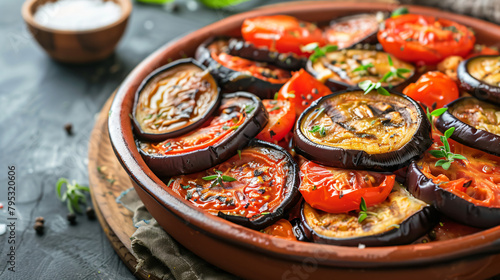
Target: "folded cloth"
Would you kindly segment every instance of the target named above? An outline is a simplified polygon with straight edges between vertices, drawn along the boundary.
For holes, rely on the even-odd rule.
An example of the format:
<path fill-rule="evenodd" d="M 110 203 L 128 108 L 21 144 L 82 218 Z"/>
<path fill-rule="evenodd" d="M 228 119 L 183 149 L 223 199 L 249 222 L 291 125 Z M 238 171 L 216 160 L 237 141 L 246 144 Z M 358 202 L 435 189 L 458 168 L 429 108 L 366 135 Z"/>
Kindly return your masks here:
<path fill-rule="evenodd" d="M 185 248 L 176 241 L 170 236 L 163 229 L 151 215 L 141 201 L 133 188 L 125 191 L 117 198 L 117 202 L 122 204 L 128 209 L 134 212 L 133 221 L 131 221 L 137 229 L 131 238 L 131 242 L 133 253 L 136 258 L 138 263 L 136 267 L 137 270 L 142 269 L 155 276 L 161 279 L 180 279 L 184 280 L 197 279 L 238 279 L 238 278 L 208 263 Z"/>

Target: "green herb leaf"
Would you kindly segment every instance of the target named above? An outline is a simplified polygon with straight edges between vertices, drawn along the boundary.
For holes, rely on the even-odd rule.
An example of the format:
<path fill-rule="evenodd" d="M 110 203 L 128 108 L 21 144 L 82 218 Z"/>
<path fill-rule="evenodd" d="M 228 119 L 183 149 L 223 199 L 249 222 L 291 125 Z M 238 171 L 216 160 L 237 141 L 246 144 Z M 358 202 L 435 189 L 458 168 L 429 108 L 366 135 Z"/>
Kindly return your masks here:
<path fill-rule="evenodd" d="M 362 223 L 367 217 L 367 213 L 363 212 L 360 212 L 359 216 L 358 217 L 358 223 Z"/>
<path fill-rule="evenodd" d="M 429 150 L 429 153 L 433 156 L 437 158 L 445 157 L 446 155 L 446 153 L 444 151 L 440 150 Z"/>
<path fill-rule="evenodd" d="M 313 126 L 311 130 L 308 131 L 312 133 L 318 132 L 321 128 L 319 125 L 314 125 L 316 126 Z"/>
<path fill-rule="evenodd" d="M 367 93 L 367 91 L 372 85 L 372 81 L 370 80 L 367 80 L 363 81 L 359 83 L 358 84 L 359 87 Z"/>
<path fill-rule="evenodd" d="M 274 100 L 277 100 L 279 95 L 279 92 L 276 92 L 274 96 Z"/>
<path fill-rule="evenodd" d="M 190 188 L 190 185 L 186 185 L 182 186 L 182 189 L 186 189 Z"/>
<path fill-rule="evenodd" d="M 236 181 L 236 179 L 230 176 L 224 175 L 222 175 L 222 180 L 226 182 L 229 182 Z"/>
<path fill-rule="evenodd" d="M 396 17 L 401 15 L 408 14 L 409 12 L 408 8 L 404 7 L 400 7 L 396 9 L 391 13 L 391 17 Z"/>
<path fill-rule="evenodd" d="M 374 67 L 374 66 L 370 61 L 370 63 L 362 65 L 359 66 L 355 68 L 352 72 L 363 71 L 368 71 L 368 68 Z"/>
<path fill-rule="evenodd" d="M 361 211 L 367 211 L 367 208 L 366 203 L 363 197 L 361 197 L 360 208 Z"/>
<path fill-rule="evenodd" d="M 218 178 L 218 175 L 209 175 L 211 176 L 206 176 L 201 178 L 206 181 L 210 181 L 215 179 Z"/>
<path fill-rule="evenodd" d="M 450 138 L 455 130 L 455 127 L 453 127 L 449 128 L 449 129 L 445 131 L 444 136 L 448 139 Z"/>
<path fill-rule="evenodd" d="M 393 61 L 390 55 L 387 56 L 388 60 L 390 66 L 393 66 Z"/>
<path fill-rule="evenodd" d="M 441 108 L 437 109 L 433 111 L 430 113 L 431 115 L 436 117 L 440 116 L 449 109 L 447 108 Z M 427 107 L 427 111 L 428 113 L 428 109 Z"/>
<path fill-rule="evenodd" d="M 241 160 L 241 150 L 237 150 L 238 155 L 240 160 Z"/>
<path fill-rule="evenodd" d="M 390 96 L 390 93 L 383 87 L 379 87 L 378 89 L 377 87 L 377 92 L 382 95 L 386 96 Z"/>
<path fill-rule="evenodd" d="M 246 114 L 250 114 L 255 108 L 255 106 L 249 105 L 245 105 L 245 112 Z"/>
<path fill-rule="evenodd" d="M 274 111 L 279 110 L 282 108 L 279 106 L 275 106 L 268 111 L 269 112 L 273 112 Z"/>
<path fill-rule="evenodd" d="M 466 160 L 468 159 L 464 156 L 459 154 L 453 154 L 452 158 L 455 159 Z"/>

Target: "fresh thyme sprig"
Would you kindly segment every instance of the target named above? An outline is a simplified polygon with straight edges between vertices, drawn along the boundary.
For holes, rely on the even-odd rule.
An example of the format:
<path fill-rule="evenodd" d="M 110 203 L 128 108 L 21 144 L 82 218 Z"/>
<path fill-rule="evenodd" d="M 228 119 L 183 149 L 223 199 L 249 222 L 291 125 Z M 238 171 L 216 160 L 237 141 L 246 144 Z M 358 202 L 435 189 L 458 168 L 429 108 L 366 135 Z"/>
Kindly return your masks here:
<path fill-rule="evenodd" d="M 85 192 L 89 192 L 89 187 L 77 184 L 74 180 L 71 184 L 68 179 L 64 178 L 59 178 L 56 184 L 56 195 L 62 202 L 66 201 L 69 212 L 73 214 L 74 212 L 82 213 L 80 206 L 80 204 L 86 204 Z M 63 185 L 66 185 L 66 189 L 62 194 L 62 189 Z"/>
<path fill-rule="evenodd" d="M 203 177 L 201 178 L 206 181 L 210 181 L 214 180 L 212 183 L 211 187 L 213 187 L 217 185 L 217 184 L 222 187 L 225 185 L 223 185 L 223 181 L 226 182 L 230 182 L 238 180 L 230 176 L 224 175 L 223 176 L 223 172 L 218 170 L 213 170 L 218 174 L 216 174 Z"/>
<path fill-rule="evenodd" d="M 373 212 L 367 211 L 367 208 L 366 203 L 363 197 L 361 197 L 360 210 L 358 217 L 358 223 L 362 223 L 368 216 L 377 216 L 377 213 Z"/>
<path fill-rule="evenodd" d="M 446 112 L 448 108 L 442 108 L 436 109 L 431 112 L 430 113 L 428 106 L 426 109 L 426 115 L 428 119 L 431 124 L 431 127 L 433 131 L 434 129 L 433 117 L 437 117 L 441 116 L 444 112 Z"/>
<path fill-rule="evenodd" d="M 364 73 L 368 72 L 368 69 L 374 67 L 374 66 L 370 61 L 368 64 L 364 64 L 359 66 L 355 68 L 352 72 L 360 72 Z"/>
<path fill-rule="evenodd" d="M 337 50 L 339 48 L 335 45 L 327 45 L 323 47 L 319 47 L 318 42 L 314 42 L 301 47 L 302 52 L 313 52 L 309 57 L 309 61 L 310 59 L 313 63 L 314 62 L 319 58 L 325 56 L 326 56 L 327 53 L 332 52 Z"/>
<path fill-rule="evenodd" d="M 429 153 L 433 156 L 437 158 L 444 158 L 437 161 L 434 166 L 438 167 L 441 166 L 444 170 L 448 170 L 450 168 L 452 161 L 453 163 L 455 159 L 466 160 L 468 159 L 464 156 L 459 154 L 455 154 L 450 151 L 450 146 L 448 140 L 451 136 L 455 130 L 455 127 L 452 127 L 445 131 L 444 136 L 440 136 L 440 139 L 443 144 L 444 145 L 439 147 L 439 150 L 429 150 Z"/>
<path fill-rule="evenodd" d="M 373 82 L 370 80 L 366 80 L 359 83 L 358 84 L 359 87 L 364 90 L 364 94 L 368 94 L 369 92 L 373 90 L 377 90 L 378 93 L 382 95 L 388 96 L 391 94 L 383 87 L 382 87 L 381 83 L 387 82 L 387 80 L 391 77 L 396 76 L 403 79 L 407 78 L 402 74 L 411 72 L 411 70 L 404 68 L 395 68 L 392 59 L 390 55 L 388 55 L 388 60 L 390 67 L 391 65 L 391 70 L 384 75 L 378 82 Z M 359 68 L 358 66 L 355 70 Z"/>

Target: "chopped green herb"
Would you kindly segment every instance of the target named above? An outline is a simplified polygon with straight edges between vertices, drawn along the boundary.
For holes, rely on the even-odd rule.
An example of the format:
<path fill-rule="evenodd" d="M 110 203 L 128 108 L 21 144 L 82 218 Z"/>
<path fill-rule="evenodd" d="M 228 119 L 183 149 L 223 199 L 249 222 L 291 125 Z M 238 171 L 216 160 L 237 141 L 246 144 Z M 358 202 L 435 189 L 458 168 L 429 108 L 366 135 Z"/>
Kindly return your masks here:
<path fill-rule="evenodd" d="M 455 127 L 452 127 L 445 131 L 444 136 L 440 136 L 440 139 L 443 144 L 444 145 L 439 147 L 439 150 L 429 150 L 429 153 L 436 158 L 444 158 L 437 161 L 434 166 L 438 167 L 441 166 L 444 170 L 448 170 L 453 162 L 457 159 L 462 160 L 467 160 L 467 158 L 459 154 L 455 154 L 450 151 L 450 147 L 448 141 L 455 129 Z"/>
<path fill-rule="evenodd" d="M 246 114 L 250 114 L 255 108 L 255 106 L 249 105 L 245 105 L 245 112 Z"/>
<path fill-rule="evenodd" d="M 362 65 L 359 66 L 355 68 L 352 72 L 358 72 L 358 71 L 362 72 L 366 72 L 369 70 L 367 69 L 375 66 L 370 62 L 370 63 Z"/>
<path fill-rule="evenodd" d="M 433 117 L 437 117 L 442 115 L 443 113 L 447 111 L 448 108 L 442 108 L 436 109 L 431 112 L 430 113 L 428 106 L 426 109 L 426 115 L 428 119 L 431 124 L 432 130 L 434 130 L 434 128 Z"/>
<path fill-rule="evenodd" d="M 175 179 L 171 178 L 168 183 L 167 186 L 167 187 L 171 187 L 169 186 L 175 181 L 173 180 Z"/>
<path fill-rule="evenodd" d="M 186 185 L 182 186 L 183 189 L 187 189 L 190 188 L 190 185 Z"/>
<path fill-rule="evenodd" d="M 274 100 L 277 100 L 279 95 L 279 92 L 276 92 L 274 95 Z"/>
<path fill-rule="evenodd" d="M 358 223 L 362 223 L 368 216 L 377 216 L 377 213 L 367 211 L 367 206 L 365 201 L 363 197 L 361 197 L 360 207 L 360 211 L 358 217 Z"/>
<path fill-rule="evenodd" d="M 241 160 L 241 150 L 237 150 L 238 155 L 240 160 Z"/>
<path fill-rule="evenodd" d="M 327 55 L 325 54 L 331 52 L 338 50 L 337 49 L 339 48 L 335 45 L 327 45 L 323 47 L 319 47 L 318 43 L 314 42 L 307 45 L 301 48 L 302 51 L 307 52 L 313 52 L 308 59 L 314 62 L 319 58 Z"/>
<path fill-rule="evenodd" d="M 314 184 L 312 190 L 316 190 L 317 188 L 316 184 L 315 186 Z"/>
<path fill-rule="evenodd" d="M 273 112 L 274 111 L 279 110 L 282 108 L 279 106 L 275 106 L 269 110 L 269 112 Z"/>
<path fill-rule="evenodd" d="M 396 9 L 391 13 L 391 17 L 396 17 L 401 15 L 408 14 L 409 12 L 408 8 L 406 7 L 400 7 Z"/>

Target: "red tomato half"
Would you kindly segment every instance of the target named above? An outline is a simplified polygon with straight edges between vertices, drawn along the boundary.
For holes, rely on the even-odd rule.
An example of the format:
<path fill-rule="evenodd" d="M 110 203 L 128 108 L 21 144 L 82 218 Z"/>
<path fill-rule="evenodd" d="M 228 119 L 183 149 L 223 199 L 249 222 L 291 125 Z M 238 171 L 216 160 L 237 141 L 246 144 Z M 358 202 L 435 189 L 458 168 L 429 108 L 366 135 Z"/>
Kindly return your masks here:
<path fill-rule="evenodd" d="M 409 85 L 402 92 L 415 100 L 424 104 L 431 109 L 435 103 L 435 108 L 440 108 L 459 97 L 459 91 L 457 85 L 450 77 L 443 73 L 436 71 L 424 73 L 416 82 Z"/>
<path fill-rule="evenodd" d="M 466 27 L 453 21 L 443 19 L 439 19 L 433 16 L 428 16 L 411 14 L 407 14 L 396 17 L 390 18 L 385 21 L 385 28 L 380 30 L 377 36 L 385 51 L 390 53 L 403 60 L 411 62 L 420 62 L 426 64 L 436 64 L 448 56 L 456 55 L 464 57 L 473 49 L 475 41 L 475 35 Z"/>
<path fill-rule="evenodd" d="M 277 221 L 277 222 L 263 230 L 264 233 L 278 237 L 289 240 L 297 241 L 297 239 L 294 234 L 293 231 L 293 227 L 291 223 L 287 220 L 283 219 L 281 219 Z"/>
<path fill-rule="evenodd" d="M 266 47 L 272 51 L 277 51 L 281 53 L 286 53 L 291 52 L 300 55 L 309 55 L 310 53 L 301 52 L 301 46 L 316 42 L 321 46 L 325 45 L 326 41 L 321 30 L 315 25 L 309 22 L 301 21 L 294 17 L 285 15 L 274 15 L 272 16 L 263 16 L 247 19 L 243 22 L 242 29 L 242 35 L 245 40 L 252 43 L 257 47 Z"/>
<path fill-rule="evenodd" d="M 262 130 L 256 138 L 265 141 L 273 143 L 277 143 L 286 136 L 288 132 L 292 129 L 295 119 L 295 114 L 294 103 L 287 100 L 274 100 L 266 99 L 262 101 L 269 114 L 269 121 L 265 128 Z"/>
<path fill-rule="evenodd" d="M 283 85 L 280 90 L 278 94 L 278 100 L 288 100 L 294 103 L 296 114 L 299 115 L 315 100 L 319 98 L 332 93 L 329 88 L 317 80 L 302 68 L 297 72 L 295 72 L 288 82 Z"/>
<path fill-rule="evenodd" d="M 310 204 L 313 208 L 332 213 L 343 213 L 354 210 L 360 210 L 361 197 L 365 200 L 367 207 L 373 206 L 384 201 L 392 190 L 395 180 L 395 175 L 387 175 L 374 172 L 353 170 L 347 170 L 323 166 L 310 161 L 305 161 L 301 166 L 301 175 L 302 181 L 299 190 L 303 196 L 305 201 Z"/>

